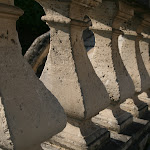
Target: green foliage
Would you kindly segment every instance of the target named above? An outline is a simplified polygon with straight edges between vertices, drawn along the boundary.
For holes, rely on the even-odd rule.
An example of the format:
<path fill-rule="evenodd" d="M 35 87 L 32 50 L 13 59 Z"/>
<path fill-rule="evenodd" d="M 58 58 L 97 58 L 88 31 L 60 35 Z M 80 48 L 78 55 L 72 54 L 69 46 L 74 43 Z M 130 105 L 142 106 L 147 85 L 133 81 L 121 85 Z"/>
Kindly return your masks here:
<path fill-rule="evenodd" d="M 41 21 L 41 16 L 45 15 L 44 14 L 43 8 L 36 2 L 33 0 L 15 0 L 15 5 L 19 7 L 24 11 L 24 15 L 20 17 L 20 18 L 17 22 L 17 29 L 21 45 L 23 50 L 23 55 L 30 46 L 36 37 L 37 37 L 49 30 L 49 29 L 45 22 Z"/>

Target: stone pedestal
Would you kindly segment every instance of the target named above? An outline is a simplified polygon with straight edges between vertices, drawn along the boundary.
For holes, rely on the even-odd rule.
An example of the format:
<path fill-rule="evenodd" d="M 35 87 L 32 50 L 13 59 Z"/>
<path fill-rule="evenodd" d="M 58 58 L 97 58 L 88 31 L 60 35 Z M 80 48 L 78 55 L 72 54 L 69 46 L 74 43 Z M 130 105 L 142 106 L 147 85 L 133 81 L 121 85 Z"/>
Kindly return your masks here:
<path fill-rule="evenodd" d="M 141 101 L 142 101 L 148 105 L 148 110 L 150 110 L 150 97 L 149 92 L 150 94 L 149 90 L 146 92 L 144 92 L 138 95 L 138 99 Z"/>
<path fill-rule="evenodd" d="M 121 25 L 126 21 L 133 17 L 133 9 L 128 5 L 124 3 L 119 1 L 117 7 L 116 2 L 110 1 L 104 1 L 101 5 L 89 13 L 89 16 L 93 25 L 89 28 L 93 31 L 95 38 L 95 47 L 88 52 L 90 60 L 97 75 L 102 82 L 105 86 L 110 98 L 112 103 L 110 107 L 100 112 L 98 116 L 92 119 L 100 125 L 107 127 L 109 129 L 119 132 L 129 125 L 132 121 L 132 116 L 128 113 L 120 109 L 120 103 L 124 102 L 126 98 L 131 97 L 134 93 L 134 86 L 132 81 L 122 61 L 119 51 L 118 42 L 119 36 L 123 33 L 119 30 Z M 92 51 L 92 55 L 91 52 L 89 52 Z"/>
<path fill-rule="evenodd" d="M 110 104 L 109 96 L 103 84 L 96 75 L 94 70 L 88 58 L 84 45 L 82 37 L 83 31 L 89 26 L 89 22 L 86 22 L 84 19 L 91 7 L 95 7 L 98 3 L 98 1 L 84 1 L 80 0 L 76 1 L 68 0 L 70 1 L 62 1 L 56 0 L 52 1 L 46 0 L 37 0 L 43 7 L 47 16 L 41 18 L 46 21 L 50 28 L 51 40 L 50 49 L 45 67 L 41 76 L 41 80 L 45 85 L 59 100 L 68 116 L 72 121 L 68 123 L 67 127 L 61 133 L 53 137 L 49 142 L 64 148 L 75 149 L 89 149 L 92 147 L 100 147 L 102 142 L 107 141 L 103 139 L 109 139 L 109 135 L 107 131 L 95 126 L 91 121 L 87 121 L 96 115 Z"/>
<path fill-rule="evenodd" d="M 0 60 L 0 148 L 5 149 L 25 150 L 29 149 L 40 149 L 40 145 L 36 148 L 35 145 L 39 145 L 43 142 L 61 131 L 62 131 L 66 124 L 66 117 L 63 109 L 57 100 L 50 91 L 47 90 L 43 84 L 35 75 L 31 67 L 24 59 L 22 55 L 17 33 L 16 30 L 16 21 L 19 16 L 23 14 L 22 10 L 14 6 L 7 4 L 12 4 L 10 0 L 10 3 L 0 4 Z"/>
<path fill-rule="evenodd" d="M 106 109 L 102 111 L 96 116 L 93 118 L 93 122 L 95 122 L 95 123 L 100 125 L 101 126 L 105 127 L 110 130 L 114 131 L 119 132 L 123 131 L 125 128 L 133 122 L 133 119 L 130 113 L 127 112 L 122 110 L 123 109 L 120 109 L 119 105 L 115 106 L 112 105 Z"/>
<path fill-rule="evenodd" d="M 109 134 L 108 130 L 106 133 L 106 129 L 103 129 L 96 125 L 91 121 L 89 120 L 85 121 L 71 120 L 71 121 L 69 120 L 66 127 L 63 131 L 52 138 L 50 139 L 50 143 L 55 145 L 69 149 L 79 150 L 94 149 L 100 149 L 107 141 L 108 143 L 109 138 Z"/>
<path fill-rule="evenodd" d="M 145 113 L 146 111 L 147 113 L 148 108 L 147 104 L 142 101 L 136 96 L 133 98 L 129 98 L 123 103 L 122 103 L 120 107 L 125 111 L 129 112 L 130 113 L 135 117 L 142 117 Z"/>
<path fill-rule="evenodd" d="M 121 36 L 120 37 L 120 45 L 119 45 L 121 57 L 126 68 L 134 84 L 135 88 L 135 93 L 140 93 L 146 89 L 148 88 L 149 77 L 147 75 L 145 71 L 145 67 L 142 59 L 140 50 L 139 49 L 139 37 L 136 32 L 139 25 L 140 25 L 141 21 L 139 18 L 135 17 L 130 21 L 123 24 L 125 25 L 122 26 L 122 30 L 124 34 Z M 125 103 L 121 104 L 121 108 L 125 110 L 126 111 L 130 112 L 133 116 L 138 117 L 142 115 L 147 109 L 147 105 L 141 101 L 139 100 L 137 96 L 133 97 L 132 95 L 133 98 L 131 98 L 127 99 Z"/>

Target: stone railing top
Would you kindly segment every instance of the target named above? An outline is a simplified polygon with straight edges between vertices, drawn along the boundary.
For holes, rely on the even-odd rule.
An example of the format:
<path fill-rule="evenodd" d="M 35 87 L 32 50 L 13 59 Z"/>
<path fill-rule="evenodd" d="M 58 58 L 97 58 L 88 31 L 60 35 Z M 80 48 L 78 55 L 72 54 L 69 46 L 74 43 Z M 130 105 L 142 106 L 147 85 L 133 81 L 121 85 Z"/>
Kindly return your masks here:
<path fill-rule="evenodd" d="M 89 26 L 88 22 L 85 22 L 84 17 L 86 13 L 84 12 L 88 12 L 89 8 L 92 8 L 98 6 L 101 2 L 101 0 L 60 0 L 62 1 L 56 0 L 35 0 L 42 5 L 46 14 L 46 15 L 42 17 L 42 20 L 53 24 L 57 23 L 57 25 L 61 23 L 62 24 L 68 24 L 79 25 L 86 28 Z M 68 9 L 72 9 L 73 7 L 75 8 L 74 11 L 68 11 Z M 50 5 L 50 9 L 49 7 Z"/>

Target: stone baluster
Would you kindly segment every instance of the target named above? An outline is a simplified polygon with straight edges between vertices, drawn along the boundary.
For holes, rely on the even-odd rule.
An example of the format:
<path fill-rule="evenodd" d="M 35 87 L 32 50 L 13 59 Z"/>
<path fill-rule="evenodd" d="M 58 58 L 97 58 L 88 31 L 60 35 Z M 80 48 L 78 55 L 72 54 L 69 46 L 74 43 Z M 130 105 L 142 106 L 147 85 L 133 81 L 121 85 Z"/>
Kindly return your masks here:
<path fill-rule="evenodd" d="M 138 60 L 136 56 L 136 47 L 135 43 L 137 36 L 136 30 L 140 22 L 141 22 L 140 19 L 141 18 L 135 17 L 133 19 L 129 21 L 124 23 L 121 28 L 121 29 L 123 32 L 124 33 L 120 36 L 119 37 L 119 49 L 122 60 L 130 76 L 131 77 L 135 87 L 135 91 L 139 93 L 140 92 L 141 92 L 142 86 L 140 73 L 137 62 Z M 145 82 L 146 84 L 146 81 L 142 81 Z"/>
<path fill-rule="evenodd" d="M 84 45 L 82 37 L 83 31 L 85 29 L 89 26 L 88 22 L 84 22 L 85 16 L 90 9 L 100 3 L 93 0 L 87 1 L 81 0 L 75 1 L 71 0 L 67 1 L 51 0 L 37 0 L 43 7 L 47 16 L 41 18 L 46 21 L 50 28 L 51 40 L 50 49 L 45 67 L 41 76 L 41 79 L 45 85 L 59 100 L 68 116 L 68 123 L 64 131 L 59 134 L 48 141 L 47 144 L 50 143 L 66 148 L 79 150 L 80 149 L 95 149 L 101 147 L 101 143 L 105 143 L 109 137 L 109 133 L 105 129 L 101 129 L 100 127 L 95 125 L 91 120 L 91 118 L 98 114 L 102 110 L 106 108 L 110 103 L 109 97 L 107 92 L 104 86 L 97 76 L 88 58 Z"/>
<path fill-rule="evenodd" d="M 117 8 L 116 2 L 112 1 L 103 1 L 102 5 L 92 11 L 89 15 L 92 22 L 92 26 L 90 29 L 94 32 L 95 38 L 95 46 L 92 53 L 89 57 L 96 72 L 98 76 L 105 86 L 109 94 L 111 101 L 112 99 L 112 104 L 106 109 L 100 112 L 93 120 L 95 122 L 112 130 L 118 131 L 119 132 L 132 122 L 132 116 L 128 113 L 120 109 L 119 104 L 124 102 L 126 99 L 134 94 L 134 86 L 132 81 L 122 61 L 119 51 L 118 42 L 118 37 L 123 33 L 119 30 L 122 23 L 132 18 L 133 14 L 133 9 L 129 6 L 123 2 L 119 2 L 119 8 Z"/>
<path fill-rule="evenodd" d="M 13 5 L 13 0 L 7 1 L 0 0 L 0 56 L 0 149 L 19 150 L 41 150 L 40 144 L 54 135 L 62 131 L 66 124 L 66 116 L 63 109 L 60 105 L 57 100 L 50 91 L 46 89 L 44 85 L 35 75 L 30 65 L 24 59 L 21 52 L 21 47 L 19 43 L 18 36 L 16 30 L 16 21 L 23 12 L 18 8 Z"/>
<path fill-rule="evenodd" d="M 136 42 L 137 46 L 136 48 L 139 54 L 139 56 L 141 59 L 141 66 L 140 71 L 143 78 L 143 80 L 146 79 L 148 80 L 142 84 L 144 89 L 143 91 L 145 91 L 139 95 L 139 99 L 148 104 L 148 105 L 150 109 L 150 93 L 149 89 L 150 85 L 150 67 L 149 54 L 150 34 L 150 28 L 149 30 L 150 22 L 150 15 L 148 14 L 146 14 L 142 16 L 143 20 L 137 29 L 137 31 L 138 37 Z"/>
<path fill-rule="evenodd" d="M 119 37 L 123 40 L 121 40 L 120 53 L 122 57 L 122 59 L 133 81 L 135 88 L 135 95 L 132 96 L 132 98 L 127 99 L 126 102 L 121 105 L 121 108 L 129 112 L 134 116 L 137 117 L 141 117 L 147 110 L 147 104 L 142 102 L 138 98 L 139 93 L 148 89 L 150 81 L 149 80 L 149 76 L 145 68 L 145 66 L 143 62 L 139 46 L 139 40 L 141 39 L 141 35 L 136 31 L 141 23 L 141 19 L 138 17 L 134 17 L 131 22 L 128 22 L 125 26 L 125 23 L 122 30 L 124 33 L 125 34 L 121 37 Z"/>

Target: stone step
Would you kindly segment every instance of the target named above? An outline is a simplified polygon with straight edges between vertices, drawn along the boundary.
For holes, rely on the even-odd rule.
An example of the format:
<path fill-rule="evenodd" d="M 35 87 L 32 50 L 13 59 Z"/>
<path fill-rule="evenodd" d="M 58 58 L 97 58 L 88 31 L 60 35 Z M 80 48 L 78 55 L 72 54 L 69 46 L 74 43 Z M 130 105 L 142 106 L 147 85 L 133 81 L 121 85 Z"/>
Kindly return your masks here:
<path fill-rule="evenodd" d="M 110 131 L 110 139 L 108 143 L 103 146 L 100 150 L 142 150 L 144 149 L 149 138 L 150 128 L 150 111 L 148 111 L 143 117 L 139 119 L 140 118 L 135 118 L 133 119 L 133 123 L 129 126 L 123 131 L 120 133 L 119 134 L 113 131 Z M 65 150 L 65 149 L 57 147 L 54 146 L 46 143 L 43 143 L 42 146 L 43 150 Z M 148 149 L 149 150 L 150 148 Z"/>

